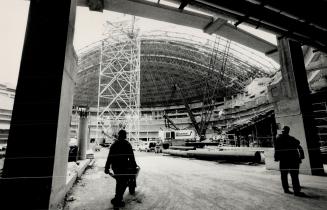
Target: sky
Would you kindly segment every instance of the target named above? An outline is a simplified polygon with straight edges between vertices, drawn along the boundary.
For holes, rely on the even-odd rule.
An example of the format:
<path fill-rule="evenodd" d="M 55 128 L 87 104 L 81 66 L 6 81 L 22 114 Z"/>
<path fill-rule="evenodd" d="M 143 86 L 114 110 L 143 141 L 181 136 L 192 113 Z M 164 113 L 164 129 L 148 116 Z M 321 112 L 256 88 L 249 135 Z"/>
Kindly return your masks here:
<path fill-rule="evenodd" d="M 16 86 L 20 64 L 21 55 L 23 46 L 29 5 L 29 1 L 19 0 L 0 0 L 0 31 L 0 60 L 1 64 L 0 73 L 0 83 L 6 83 L 14 87 Z M 78 50 L 88 45 L 101 39 L 103 31 L 103 26 L 106 20 L 111 21 L 115 21 L 122 18 L 129 20 L 133 19 L 129 16 L 107 11 L 102 13 L 89 11 L 88 8 L 82 7 L 78 7 L 76 16 L 74 42 L 75 49 Z M 159 21 L 155 21 L 138 17 L 137 22 L 143 31 L 148 30 L 168 30 L 195 34 L 202 37 L 203 33 L 199 30 L 173 25 Z M 244 26 L 240 26 L 241 28 L 257 34 L 264 39 L 272 43 L 276 44 L 275 37 L 270 34 Z"/>
<path fill-rule="evenodd" d="M 1 29 L 0 38 L 0 60 L 1 64 L 0 71 L 0 83 L 10 83 L 15 86 L 17 82 L 18 74 L 20 63 L 21 54 L 23 43 L 25 31 L 28 12 L 28 8 L 29 2 L 20 0 L 0 0 L 0 31 Z"/>

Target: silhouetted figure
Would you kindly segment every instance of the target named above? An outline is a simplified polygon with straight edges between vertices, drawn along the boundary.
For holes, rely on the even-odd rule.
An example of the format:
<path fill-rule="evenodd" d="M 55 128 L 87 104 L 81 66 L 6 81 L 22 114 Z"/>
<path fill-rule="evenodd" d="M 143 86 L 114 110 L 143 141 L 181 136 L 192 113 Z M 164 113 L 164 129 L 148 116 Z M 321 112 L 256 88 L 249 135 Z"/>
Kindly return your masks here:
<path fill-rule="evenodd" d="M 126 131 L 121 129 L 118 133 L 118 139 L 111 145 L 107 160 L 105 167 L 105 173 L 110 174 L 110 168 L 113 170 L 114 174 L 111 174 L 116 180 L 116 187 L 115 198 L 112 199 L 111 202 L 115 207 L 121 207 L 125 205 L 123 201 L 123 196 L 127 186 L 130 178 L 133 177 L 135 173 L 137 165 L 135 161 L 134 155 L 131 144 L 126 140 Z"/>
<path fill-rule="evenodd" d="M 302 159 L 304 159 L 304 153 L 300 145 L 300 141 L 293 137 L 289 135 L 290 128 L 288 126 L 284 126 L 282 130 L 282 134 L 277 137 L 275 144 L 275 152 L 274 156 L 275 160 L 280 162 L 280 167 L 282 187 L 283 187 L 285 193 L 292 193 L 289 191 L 288 178 L 288 173 L 290 173 L 292 180 L 292 184 L 294 192 L 294 195 L 299 196 L 305 195 L 300 191 L 301 189 L 299 181 L 299 167 Z"/>

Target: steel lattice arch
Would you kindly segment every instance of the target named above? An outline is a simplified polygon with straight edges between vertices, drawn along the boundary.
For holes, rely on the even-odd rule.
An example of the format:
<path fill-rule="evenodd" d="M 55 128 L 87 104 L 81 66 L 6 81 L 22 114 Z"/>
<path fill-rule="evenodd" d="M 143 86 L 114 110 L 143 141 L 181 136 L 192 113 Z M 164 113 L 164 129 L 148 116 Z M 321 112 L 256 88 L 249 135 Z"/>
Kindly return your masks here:
<path fill-rule="evenodd" d="M 218 102 L 224 98 L 241 92 L 251 79 L 263 77 L 271 77 L 277 70 L 277 65 L 272 61 L 264 56 L 256 54 L 251 50 L 218 36 L 211 39 L 206 39 L 187 34 L 162 31 L 153 31 L 139 37 L 140 43 L 140 101 L 141 107 L 163 107 L 182 104 L 182 100 L 179 94 L 173 94 L 173 88 L 174 84 L 178 84 L 189 102 L 202 102 L 205 89 L 205 84 L 209 84 L 209 92 L 215 93 L 214 100 Z M 98 41 L 78 51 L 79 63 L 79 68 L 77 76 L 74 100 L 74 104 L 78 106 L 81 105 L 92 107 L 97 107 L 100 59 L 101 45 L 102 41 Z M 99 107 L 107 105 L 100 102 Z M 211 62 L 215 56 L 215 63 Z"/>

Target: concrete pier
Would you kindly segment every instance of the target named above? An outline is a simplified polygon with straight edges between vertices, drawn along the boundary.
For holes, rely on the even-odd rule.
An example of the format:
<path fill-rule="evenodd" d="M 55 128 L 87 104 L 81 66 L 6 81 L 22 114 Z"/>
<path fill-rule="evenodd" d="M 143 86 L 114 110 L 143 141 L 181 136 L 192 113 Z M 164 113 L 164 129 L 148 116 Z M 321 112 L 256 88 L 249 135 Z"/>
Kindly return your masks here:
<path fill-rule="evenodd" d="M 73 42 L 76 0 L 60 0 L 55 2 L 46 0 L 30 1 L 30 6 L 17 86 L 5 159 L 0 189 L 1 205 L 8 206 L 12 209 L 41 209 L 56 208 L 56 204 L 63 198 L 59 196 L 65 187 L 68 152 L 69 125 L 72 105 L 73 83 L 76 66 L 74 55 Z"/>
<path fill-rule="evenodd" d="M 284 126 L 289 126 L 291 129 L 289 133 L 300 141 L 305 153 L 305 157 L 300 167 L 300 172 L 306 174 L 323 174 L 323 168 L 320 155 L 317 132 L 312 114 L 312 107 L 306 73 L 301 45 L 294 41 L 284 38 L 278 40 L 278 44 L 281 66 L 282 78 L 280 82 L 269 87 L 269 96 L 271 101 L 274 105 L 276 121 L 277 125 L 279 125 L 280 129 Z"/>
<path fill-rule="evenodd" d="M 78 158 L 79 160 L 83 160 L 86 159 L 86 152 L 88 144 L 89 139 L 88 138 L 89 135 L 88 134 L 89 129 L 88 128 L 88 111 L 87 107 L 79 107 L 78 110 L 80 118 L 79 125 L 78 144 L 79 151 L 78 152 Z"/>

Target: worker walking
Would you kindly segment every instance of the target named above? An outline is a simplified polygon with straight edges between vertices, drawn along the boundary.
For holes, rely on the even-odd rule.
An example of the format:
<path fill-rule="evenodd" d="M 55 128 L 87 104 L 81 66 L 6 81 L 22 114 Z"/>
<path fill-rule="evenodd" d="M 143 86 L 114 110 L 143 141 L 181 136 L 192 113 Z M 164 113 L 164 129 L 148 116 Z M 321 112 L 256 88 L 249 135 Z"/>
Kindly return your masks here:
<path fill-rule="evenodd" d="M 285 193 L 292 193 L 289 191 L 288 178 L 288 173 L 290 173 L 292 181 L 292 184 L 295 196 L 304 196 L 305 194 L 301 192 L 300 182 L 299 181 L 299 167 L 302 159 L 304 159 L 304 153 L 302 148 L 300 145 L 300 141 L 293 137 L 289 135 L 290 128 L 288 126 L 284 126 L 282 130 L 282 134 L 277 137 L 275 144 L 275 152 L 274 156 L 275 160 L 280 162 L 280 167 L 282 187 L 283 187 Z"/>
<path fill-rule="evenodd" d="M 107 160 L 105 167 L 105 173 L 113 176 L 116 180 L 116 188 L 115 197 L 110 202 L 116 207 L 123 207 L 125 204 L 123 200 L 123 196 L 129 182 L 130 176 L 134 176 L 136 170 L 137 166 L 131 144 L 126 140 L 126 131 L 121 129 L 118 133 L 118 139 L 111 145 Z M 112 169 L 114 173 L 110 172 L 110 168 Z"/>

